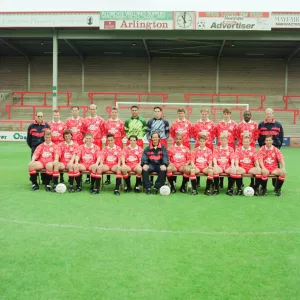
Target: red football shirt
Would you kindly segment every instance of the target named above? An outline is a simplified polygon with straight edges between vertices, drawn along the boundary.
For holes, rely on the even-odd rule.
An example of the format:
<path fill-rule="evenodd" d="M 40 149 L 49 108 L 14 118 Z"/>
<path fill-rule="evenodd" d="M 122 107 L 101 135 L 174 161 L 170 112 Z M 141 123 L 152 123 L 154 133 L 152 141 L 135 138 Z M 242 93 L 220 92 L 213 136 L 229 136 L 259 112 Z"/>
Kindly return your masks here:
<path fill-rule="evenodd" d="M 61 121 L 57 122 L 52 121 L 48 122 L 48 123 L 50 127 L 52 134 L 51 140 L 56 144 L 60 143 L 60 142 L 64 141 L 63 134 L 63 133 L 65 129 L 65 124 Z"/>
<path fill-rule="evenodd" d="M 189 148 L 185 147 L 184 145 L 178 146 L 176 144 L 172 146 L 168 149 L 169 159 L 169 161 L 175 165 L 175 166 L 179 166 L 183 165 L 187 162 L 191 160 L 191 156 Z"/>
<path fill-rule="evenodd" d="M 69 163 L 73 155 L 77 153 L 78 144 L 75 142 L 71 141 L 70 145 L 65 142 L 63 142 L 58 145 L 60 160 L 61 163 L 67 164 Z"/>
<path fill-rule="evenodd" d="M 96 145 L 92 144 L 92 146 L 91 147 L 87 147 L 84 143 L 83 145 L 80 145 L 77 149 L 76 155 L 79 157 L 79 163 L 83 163 L 87 165 L 91 165 L 95 163 L 96 163 L 97 159 L 101 154 L 101 152 L 100 148 Z"/>
<path fill-rule="evenodd" d="M 137 164 L 141 162 L 141 158 L 143 153 L 143 149 L 137 145 L 136 148 L 131 148 L 130 144 L 129 146 L 125 147 L 122 151 L 122 155 L 125 159 L 125 163 L 132 164 Z"/>
<path fill-rule="evenodd" d="M 243 142 L 243 136 L 249 136 L 250 138 L 250 145 L 253 147 L 255 147 L 255 143 L 258 138 L 259 133 L 258 129 L 258 125 L 257 123 L 253 121 L 249 121 L 248 123 L 244 121 L 241 121 L 237 126 L 237 128 L 236 133 L 237 131 L 238 145 L 241 146 L 242 146 Z"/>
<path fill-rule="evenodd" d="M 219 146 L 214 150 L 213 155 L 213 159 L 214 157 L 217 161 L 218 166 L 219 166 L 224 170 L 230 167 L 231 166 L 231 162 L 234 158 L 234 151 L 232 147 L 227 146 L 226 148 L 221 148 L 223 147 Z"/>
<path fill-rule="evenodd" d="M 218 139 L 218 145 L 220 145 L 220 136 L 223 135 L 227 135 L 228 139 L 228 143 L 229 145 L 233 145 L 234 144 L 237 137 L 237 133 L 236 132 L 237 128 L 237 124 L 232 120 L 226 123 L 223 119 L 222 121 L 218 122 L 216 126 L 216 135 Z"/>
<path fill-rule="evenodd" d="M 187 120 L 179 121 L 181 120 L 177 120 L 173 122 L 170 128 L 170 135 L 173 139 L 175 143 L 176 134 L 180 134 L 184 137 L 183 138 L 182 142 L 185 144 L 185 143 L 189 143 L 190 139 L 192 124 Z"/>
<path fill-rule="evenodd" d="M 115 138 L 119 138 L 123 139 L 125 137 L 124 122 L 118 119 L 116 120 L 109 119 L 105 121 L 103 127 L 103 132 L 105 136 L 108 134 L 113 134 Z"/>
<path fill-rule="evenodd" d="M 80 142 L 82 142 L 83 138 L 83 134 L 84 130 L 83 125 L 83 118 L 79 117 L 77 118 L 79 119 L 75 119 L 72 117 L 68 119 L 67 120 L 65 123 L 66 128 L 71 130 L 72 132 L 73 138 L 72 136 L 73 141 Z"/>
<path fill-rule="evenodd" d="M 45 164 L 45 163 L 52 162 L 54 161 L 55 155 L 56 153 L 60 154 L 59 153 L 57 146 L 52 142 L 50 144 L 46 144 L 45 142 L 41 144 L 35 149 L 34 154 L 36 158 L 36 160 L 41 161 Z"/>
<path fill-rule="evenodd" d="M 199 145 L 199 136 L 201 135 L 205 135 L 206 137 L 206 145 L 210 147 L 212 146 L 213 140 L 215 138 L 216 134 L 215 126 L 214 122 L 209 120 L 205 122 L 201 120 L 192 125 L 192 137 L 195 139 L 196 147 Z"/>
<path fill-rule="evenodd" d="M 210 163 L 212 163 L 213 156 L 212 152 L 209 148 L 205 147 L 201 149 L 202 148 L 198 147 L 193 150 L 191 155 L 192 159 L 191 160 L 196 167 L 200 169 L 204 169 L 208 167 Z"/>
<path fill-rule="evenodd" d="M 107 146 L 102 150 L 101 157 L 104 165 L 105 164 L 112 165 L 116 165 L 121 157 L 122 155 L 122 150 L 119 146 L 115 145 L 111 148 L 108 146 Z"/>
<path fill-rule="evenodd" d="M 284 157 L 280 151 L 280 150 L 273 146 L 269 149 L 268 149 L 265 145 L 261 147 L 258 153 L 259 160 L 262 160 L 264 164 L 264 165 L 269 171 L 273 171 L 274 169 L 278 168 L 278 163 L 283 161 L 284 159 Z"/>
<path fill-rule="evenodd" d="M 250 147 L 246 150 L 243 146 L 236 149 L 235 156 L 235 158 L 238 160 L 239 166 L 247 170 L 251 169 L 251 168 L 255 167 L 255 163 L 258 159 L 258 156 L 255 148 L 254 147 Z"/>
<path fill-rule="evenodd" d="M 90 117 L 86 117 L 83 121 L 83 127 L 84 133 L 86 133 L 88 132 L 92 134 L 94 139 L 102 139 L 103 135 L 103 128 L 104 120 L 103 118 L 99 116 L 94 117 L 88 116 Z"/>

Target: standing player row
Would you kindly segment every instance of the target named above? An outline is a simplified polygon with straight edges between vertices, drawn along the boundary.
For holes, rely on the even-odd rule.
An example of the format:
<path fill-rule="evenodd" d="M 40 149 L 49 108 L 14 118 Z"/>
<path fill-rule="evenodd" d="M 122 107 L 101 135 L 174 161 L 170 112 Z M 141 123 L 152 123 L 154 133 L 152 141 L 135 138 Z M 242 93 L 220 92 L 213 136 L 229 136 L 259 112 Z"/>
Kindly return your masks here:
<path fill-rule="evenodd" d="M 223 110 L 223 120 L 215 123 L 209 119 L 209 113 L 207 109 L 201 109 L 200 114 L 200 120 L 193 124 L 186 119 L 184 109 L 178 109 L 177 114 L 177 119 L 169 127 L 169 122 L 162 117 L 162 109 L 159 107 L 154 107 L 154 117 L 146 123 L 145 119 L 139 116 L 138 106 L 131 106 L 131 117 L 124 122 L 118 118 L 118 108 L 112 108 L 110 119 L 104 121 L 104 119 L 97 115 L 97 109 L 96 105 L 92 104 L 89 109 L 91 115 L 83 119 L 79 115 L 79 107 L 75 106 L 72 109 L 72 117 L 63 122 L 60 119 L 59 111 L 55 110 L 53 114 L 53 120 L 48 123 L 53 135 L 51 140 L 56 144 L 63 141 L 63 133 L 65 129 L 71 129 L 73 136 L 73 140 L 79 144 L 83 144 L 83 137 L 86 132 L 93 134 L 94 143 L 102 149 L 102 138 L 109 134 L 114 134 L 116 145 L 123 147 L 122 139 L 131 135 L 135 135 L 139 138 L 137 144 L 143 148 L 143 139 L 145 135 L 149 142 L 152 132 L 156 132 L 160 134 L 162 144 L 167 147 L 167 141 L 170 136 L 175 144 L 175 135 L 180 133 L 183 137 L 183 144 L 190 149 L 190 138 L 194 138 L 197 142 L 200 135 L 206 135 L 206 146 L 212 149 L 214 139 L 218 138 L 220 145 L 220 135 L 227 135 L 229 146 L 233 147 L 237 139 L 239 147 L 241 146 L 243 136 L 249 136 L 251 144 L 254 148 L 257 139 L 260 146 L 264 145 L 265 136 L 269 134 L 273 135 L 274 145 L 280 149 L 283 139 L 283 131 L 281 126 L 271 128 L 271 130 L 267 129 L 264 121 L 259 124 L 251 120 L 251 111 L 244 111 L 244 120 L 238 124 L 231 119 L 231 112 L 228 108 Z M 273 122 L 273 112 L 272 112 L 270 122 Z"/>

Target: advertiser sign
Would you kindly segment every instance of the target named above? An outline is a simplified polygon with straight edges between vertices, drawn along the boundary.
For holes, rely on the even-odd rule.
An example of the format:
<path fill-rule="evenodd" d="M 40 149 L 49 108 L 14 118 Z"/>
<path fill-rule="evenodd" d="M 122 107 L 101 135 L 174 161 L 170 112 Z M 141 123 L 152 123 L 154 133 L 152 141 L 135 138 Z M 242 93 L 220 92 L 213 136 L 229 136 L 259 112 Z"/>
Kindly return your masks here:
<path fill-rule="evenodd" d="M 269 12 L 198 12 L 197 16 L 196 29 L 199 30 L 232 30 L 236 31 L 238 30 L 249 31 L 253 31 L 257 30 L 262 31 L 267 31 L 271 30 L 271 20 Z"/>
<path fill-rule="evenodd" d="M 100 30 L 137 30 L 173 30 L 173 12 L 169 11 L 107 11 L 105 12 L 100 12 Z"/>
<path fill-rule="evenodd" d="M 273 12 L 271 17 L 272 23 L 272 28 L 300 28 L 300 12 Z"/>
<path fill-rule="evenodd" d="M 3 141 L 13 141 L 22 142 L 26 141 L 27 133 L 28 132 L 15 132 L 7 131 L 3 131 L 1 132 L 0 133 L 0 142 Z"/>
<path fill-rule="evenodd" d="M 56 12 L 58 13 L 49 13 L 45 12 L 41 13 L 5 13 L 1 12 L 0 15 L 0 28 L 11 28 L 15 27 L 20 28 L 24 27 L 28 28 L 33 27 L 43 28 L 50 27 L 48 28 L 59 27 L 99 27 L 99 13 L 95 12 L 62 13 Z"/>

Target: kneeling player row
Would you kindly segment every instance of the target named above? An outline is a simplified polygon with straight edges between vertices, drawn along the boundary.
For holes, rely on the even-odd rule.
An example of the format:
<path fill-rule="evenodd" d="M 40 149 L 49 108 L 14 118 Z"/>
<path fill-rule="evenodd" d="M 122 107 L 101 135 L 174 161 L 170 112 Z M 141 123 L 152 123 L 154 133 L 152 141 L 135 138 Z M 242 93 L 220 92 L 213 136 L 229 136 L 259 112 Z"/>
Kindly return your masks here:
<path fill-rule="evenodd" d="M 272 146 L 272 136 L 266 136 L 266 145 L 257 153 L 255 148 L 250 147 L 250 137 L 244 137 L 243 146 L 235 150 L 228 146 L 227 136 L 221 136 L 221 145 L 212 151 L 205 146 L 206 136 L 199 136 L 199 145 L 192 152 L 182 144 L 182 137 L 179 133 L 176 137 L 176 144 L 168 149 L 161 145 L 159 133 L 152 133 L 150 144 L 145 150 L 136 145 L 137 136 L 129 136 L 130 144 L 123 149 L 115 145 L 113 135 L 107 135 L 108 145 L 102 150 L 94 144 L 92 135 L 88 133 L 85 136 L 85 144 L 80 146 L 72 141 L 72 132 L 67 129 L 64 133 L 65 141 L 57 146 L 51 142 L 51 131 L 45 131 L 45 142 L 37 147 L 29 164 L 29 171 L 32 183 L 32 190 L 38 190 L 36 171 L 46 167 L 46 176 L 45 181 L 46 191 L 53 191 L 50 182 L 53 176 L 54 185 L 58 184 L 58 177 L 61 170 L 67 169 L 69 173 L 69 191 L 74 192 L 73 184 L 75 179 L 77 192 L 81 191 L 81 179 L 80 172 L 86 170 L 91 171 L 91 194 L 99 194 L 102 173 L 109 171 L 116 172 L 116 184 L 114 194 L 120 195 L 119 188 L 123 177 L 126 183 L 125 193 L 131 191 L 130 181 L 128 173 L 132 171 L 136 172 L 136 183 L 133 191 L 138 192 L 142 176 L 143 182 L 147 194 L 151 194 L 152 183 L 149 179 L 149 175 L 153 172 L 157 172 L 158 178 L 154 185 L 153 193 L 157 194 L 160 187 L 165 184 L 166 176 L 170 184 L 172 194 L 176 192 L 173 173 L 179 171 L 183 173 L 183 181 L 179 192 L 187 192 L 187 184 L 190 178 L 192 185 L 192 194 L 197 195 L 197 188 L 196 175 L 201 172 L 208 175 L 205 195 L 219 194 L 219 174 L 224 173 L 230 174 L 227 194 L 232 195 L 235 180 L 238 188 L 238 194 L 242 194 L 242 182 L 241 175 L 246 173 L 255 175 L 257 178 L 255 186 L 256 194 L 260 185 L 262 186 L 262 193 L 266 195 L 267 174 L 273 174 L 279 176 L 275 189 L 278 196 L 286 174 L 285 169 L 284 158 L 278 149 Z"/>

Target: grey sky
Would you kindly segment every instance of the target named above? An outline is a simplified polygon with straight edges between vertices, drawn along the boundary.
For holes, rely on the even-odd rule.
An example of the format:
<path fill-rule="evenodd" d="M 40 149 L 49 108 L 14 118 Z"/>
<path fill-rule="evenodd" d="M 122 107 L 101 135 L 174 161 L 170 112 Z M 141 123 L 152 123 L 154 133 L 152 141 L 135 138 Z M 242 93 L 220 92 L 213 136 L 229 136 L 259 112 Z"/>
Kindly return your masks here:
<path fill-rule="evenodd" d="M 38 0 L 27 0 L 23 1 L 17 0 L 0 0 L 0 11 L 6 12 L 9 11 L 89 11 L 112 10 L 184 10 L 207 11 L 296 11 L 300 12 L 300 1 L 298 0 L 270 1 L 272 0 L 225 0 L 221 1 L 205 0 L 183 0 L 179 1 L 169 0 L 152 0 L 148 1 L 134 0 L 115 0 L 105 1 L 87 0 L 83 1 L 59 0 L 44 1 Z"/>

